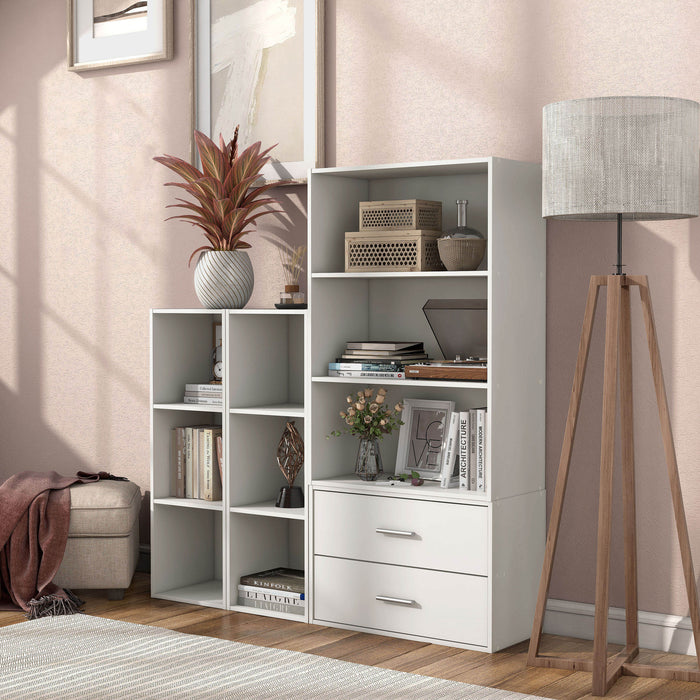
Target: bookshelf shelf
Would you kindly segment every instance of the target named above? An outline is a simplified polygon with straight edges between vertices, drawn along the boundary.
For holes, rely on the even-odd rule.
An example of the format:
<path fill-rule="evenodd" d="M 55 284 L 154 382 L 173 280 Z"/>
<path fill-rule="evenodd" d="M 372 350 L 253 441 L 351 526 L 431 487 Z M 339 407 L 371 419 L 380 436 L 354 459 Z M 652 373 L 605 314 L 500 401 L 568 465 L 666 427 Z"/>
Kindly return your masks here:
<path fill-rule="evenodd" d="M 305 520 L 305 508 L 280 508 L 276 507 L 274 502 L 264 502 L 245 506 L 231 506 L 230 512 L 235 513 L 294 520 Z"/>
<path fill-rule="evenodd" d="M 363 482 L 351 473 L 325 479 L 312 480 L 312 485 L 315 490 L 322 490 L 341 491 L 351 493 L 363 493 L 394 498 L 405 498 L 429 500 L 437 499 L 452 502 L 482 504 L 489 501 L 487 494 L 455 488 L 451 489 L 442 489 L 437 482 L 425 481 L 423 485 L 415 487 L 406 482 L 388 480 L 388 475 L 385 470 L 385 474 L 373 482 Z M 389 473 L 393 473 L 393 466 L 389 465 Z"/>
<path fill-rule="evenodd" d="M 306 614 L 296 614 L 273 611 L 241 605 L 232 605 L 228 607 L 232 611 L 263 616 L 272 617 L 280 619 L 301 622 L 306 622 Z"/>
<path fill-rule="evenodd" d="M 312 279 L 411 279 L 413 280 L 431 278 L 488 278 L 488 270 L 466 271 L 444 271 L 404 272 L 353 272 L 349 273 L 341 272 L 324 272 L 312 273 Z"/>
<path fill-rule="evenodd" d="M 275 416 L 299 418 L 304 418 L 305 412 L 303 404 L 293 403 L 282 404 L 266 406 L 256 406 L 245 408 L 233 408 L 229 409 L 230 414 L 269 416 Z"/>
<path fill-rule="evenodd" d="M 162 591 L 158 593 L 157 597 L 162 599 L 199 605 L 208 607 L 223 608 L 224 606 L 222 594 L 222 580 L 218 579 L 211 580 L 202 582 L 191 585 L 169 590 Z"/>
<path fill-rule="evenodd" d="M 489 387 L 487 382 L 468 382 L 437 380 L 403 379 L 363 377 L 358 378 L 350 377 L 341 377 L 313 376 L 311 382 L 318 383 L 345 384 L 357 384 L 380 385 L 408 387 L 438 387 L 444 389 L 470 389 L 485 390 Z"/>
<path fill-rule="evenodd" d="M 154 404 L 153 407 L 156 410 L 185 411 L 208 413 L 222 413 L 223 411 L 222 406 L 192 404 L 188 404 L 180 402 L 176 402 L 174 403 L 164 403 Z"/>
<path fill-rule="evenodd" d="M 185 508 L 192 508 L 217 511 L 223 511 L 223 501 L 209 501 L 201 499 L 187 498 L 167 497 L 165 498 L 154 498 L 154 504 Z"/>

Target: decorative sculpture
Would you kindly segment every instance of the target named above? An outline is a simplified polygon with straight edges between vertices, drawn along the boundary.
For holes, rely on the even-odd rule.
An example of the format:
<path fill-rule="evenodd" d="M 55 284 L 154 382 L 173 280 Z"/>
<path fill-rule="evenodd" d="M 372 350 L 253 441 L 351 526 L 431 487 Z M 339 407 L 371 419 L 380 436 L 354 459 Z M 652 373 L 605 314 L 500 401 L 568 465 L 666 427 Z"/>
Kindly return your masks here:
<path fill-rule="evenodd" d="M 286 508 L 296 508 L 304 506 L 303 492 L 301 487 L 292 486 L 302 467 L 304 458 L 304 446 L 302 438 L 295 426 L 294 421 L 288 421 L 284 430 L 277 449 L 277 464 L 288 482 L 288 486 L 282 486 L 275 506 Z"/>

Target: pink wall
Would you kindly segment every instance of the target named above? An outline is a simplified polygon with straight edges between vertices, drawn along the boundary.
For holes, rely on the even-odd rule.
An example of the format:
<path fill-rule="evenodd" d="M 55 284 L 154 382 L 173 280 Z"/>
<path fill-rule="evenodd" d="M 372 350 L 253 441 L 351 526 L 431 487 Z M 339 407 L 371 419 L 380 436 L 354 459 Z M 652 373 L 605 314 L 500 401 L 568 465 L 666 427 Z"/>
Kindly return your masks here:
<path fill-rule="evenodd" d="M 107 468 L 149 488 L 148 319 L 150 307 L 198 306 L 186 261 L 200 238 L 189 226 L 162 220 L 173 193 L 162 187 L 168 174 L 150 158 L 161 153 L 188 154 L 190 134 L 190 35 L 188 1 L 175 0 L 175 59 L 169 62 L 76 74 L 65 70 L 65 2 L 0 0 L 0 300 L 0 413 L 0 479 L 22 469 Z M 700 14 L 693 0 L 660 3 L 655 0 L 498 0 L 326 0 L 326 163 L 345 165 L 492 155 L 540 161 L 541 106 L 555 100 L 607 94 L 665 94 L 700 100 Z M 650 275 L 695 560 L 700 562 L 700 401 L 700 283 L 700 225 L 696 220 L 626 226 L 627 270 Z M 548 343 L 547 484 L 553 486 L 589 274 L 607 273 L 614 256 L 614 228 L 608 224 L 554 223 L 548 225 Z M 680 568 L 646 356 L 642 342 L 639 309 L 635 308 L 636 415 L 640 526 L 640 604 L 644 610 L 685 614 Z M 552 592 L 555 597 L 584 601 L 592 600 L 602 353 L 602 334 L 597 326 Z M 272 306 L 280 284 L 275 241 L 301 241 L 305 224 L 305 188 L 297 186 L 281 193 L 287 216 L 266 223 L 252 252 L 257 282 L 251 306 Z M 621 585 L 613 584 L 613 604 L 622 604 Z M 619 526 L 613 566 L 620 570 Z"/>

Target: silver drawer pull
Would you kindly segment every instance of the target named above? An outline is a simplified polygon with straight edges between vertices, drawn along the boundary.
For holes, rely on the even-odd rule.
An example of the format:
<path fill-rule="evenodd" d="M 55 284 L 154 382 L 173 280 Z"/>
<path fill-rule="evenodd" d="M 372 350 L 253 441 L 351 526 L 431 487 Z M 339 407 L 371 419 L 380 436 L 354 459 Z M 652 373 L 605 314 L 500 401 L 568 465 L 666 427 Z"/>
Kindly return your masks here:
<path fill-rule="evenodd" d="M 410 537 L 415 536 L 416 533 L 412 531 L 400 530 L 389 529 L 381 528 L 376 528 L 375 532 L 381 534 L 392 535 L 406 537 Z"/>
<path fill-rule="evenodd" d="M 387 596 L 379 595 L 375 596 L 376 601 L 380 601 L 392 603 L 410 606 L 417 604 L 415 600 L 406 599 Z"/>

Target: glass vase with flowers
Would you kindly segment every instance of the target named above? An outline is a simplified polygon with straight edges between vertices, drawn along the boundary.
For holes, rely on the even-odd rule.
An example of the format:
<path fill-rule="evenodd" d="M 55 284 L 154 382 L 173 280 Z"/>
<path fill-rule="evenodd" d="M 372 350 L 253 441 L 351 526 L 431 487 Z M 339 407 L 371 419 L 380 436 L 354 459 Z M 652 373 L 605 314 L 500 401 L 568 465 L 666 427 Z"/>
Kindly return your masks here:
<path fill-rule="evenodd" d="M 374 481 L 383 470 L 379 442 L 385 436 L 404 423 L 399 418 L 404 406 L 399 402 L 392 407 L 386 403 L 387 390 L 382 387 L 375 392 L 372 388 L 366 388 L 346 397 L 347 407 L 339 413 L 345 424 L 342 429 L 332 431 L 329 435 L 336 436 L 346 433 L 357 436 L 360 440 L 355 466 L 355 473 L 361 480 Z"/>

